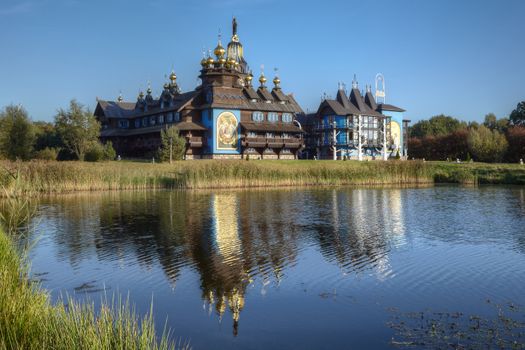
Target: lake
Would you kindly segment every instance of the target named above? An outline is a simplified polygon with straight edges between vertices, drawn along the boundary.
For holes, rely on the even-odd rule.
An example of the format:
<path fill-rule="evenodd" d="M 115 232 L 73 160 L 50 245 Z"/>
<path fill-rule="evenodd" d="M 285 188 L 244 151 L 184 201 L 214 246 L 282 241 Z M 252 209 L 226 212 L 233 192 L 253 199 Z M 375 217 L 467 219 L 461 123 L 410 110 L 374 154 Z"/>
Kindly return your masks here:
<path fill-rule="evenodd" d="M 395 318 L 413 312 L 460 312 L 466 315 L 492 315 L 495 303 L 525 305 L 525 189 L 521 187 L 478 187 L 438 186 L 425 188 L 367 188 L 188 191 L 113 192 L 44 198 L 39 202 L 34 224 L 34 245 L 31 252 L 32 276 L 50 291 L 54 301 L 67 294 L 81 300 L 99 301 L 116 293 L 129 298 L 141 313 L 147 313 L 152 302 L 158 329 L 167 323 L 177 338 L 189 341 L 194 349 L 215 348 L 270 349 L 366 348 L 389 349 L 397 331 L 388 324 Z"/>

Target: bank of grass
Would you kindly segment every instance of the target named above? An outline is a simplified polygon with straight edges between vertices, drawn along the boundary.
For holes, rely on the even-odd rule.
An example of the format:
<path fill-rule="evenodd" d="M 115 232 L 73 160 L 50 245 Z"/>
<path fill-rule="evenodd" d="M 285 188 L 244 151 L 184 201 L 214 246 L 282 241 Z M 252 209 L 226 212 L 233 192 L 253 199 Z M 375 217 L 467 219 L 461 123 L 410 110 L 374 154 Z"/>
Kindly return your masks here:
<path fill-rule="evenodd" d="M 54 305 L 50 301 L 49 295 L 39 288 L 38 284 L 30 281 L 26 261 L 21 257 L 10 236 L 0 231 L 0 349 L 174 349 L 175 345 L 169 342 L 169 332 L 164 332 L 161 338 L 157 339 L 151 311 L 141 320 L 128 303 L 118 300 L 104 303 L 96 313 L 92 303 L 79 303 L 69 298 L 66 305 L 60 302 Z M 187 346 L 181 344 L 181 348 Z"/>
<path fill-rule="evenodd" d="M 452 163 L 443 162 L 393 161 L 384 162 L 378 161 L 363 162 L 351 161 L 320 161 L 220 160 L 201 160 L 197 161 L 179 161 L 172 164 L 157 164 L 133 162 L 107 162 L 99 163 L 34 161 L 28 162 L 1 162 L 0 177 L 1 184 L 12 194 L 66 193 L 77 191 L 171 188 L 197 189 L 212 188 L 233 188 L 295 186 L 374 185 L 398 185 L 440 183 L 501 184 L 525 184 L 525 167 L 518 164 Z"/>

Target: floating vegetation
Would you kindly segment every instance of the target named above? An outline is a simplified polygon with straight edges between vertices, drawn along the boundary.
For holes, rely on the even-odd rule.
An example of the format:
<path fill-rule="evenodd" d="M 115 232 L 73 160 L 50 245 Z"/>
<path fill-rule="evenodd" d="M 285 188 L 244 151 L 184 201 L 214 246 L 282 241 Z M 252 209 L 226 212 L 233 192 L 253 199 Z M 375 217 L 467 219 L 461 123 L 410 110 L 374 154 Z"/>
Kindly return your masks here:
<path fill-rule="evenodd" d="M 433 312 L 429 311 L 406 313 L 401 313 L 397 310 L 390 310 L 393 314 L 388 326 L 396 332 L 390 344 L 399 348 L 438 349 L 525 349 L 525 308 L 511 303 L 502 305 L 492 303 L 489 299 L 487 303 L 493 306 L 493 314 L 489 317 L 477 315 L 468 315 L 458 312 Z"/>

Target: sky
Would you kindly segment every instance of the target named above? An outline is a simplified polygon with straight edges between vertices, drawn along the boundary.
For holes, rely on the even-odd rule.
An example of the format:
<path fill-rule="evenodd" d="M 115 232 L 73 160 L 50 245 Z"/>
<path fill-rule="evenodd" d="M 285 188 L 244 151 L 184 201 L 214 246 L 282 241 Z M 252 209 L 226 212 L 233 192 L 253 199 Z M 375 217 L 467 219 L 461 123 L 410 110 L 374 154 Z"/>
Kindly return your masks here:
<path fill-rule="evenodd" d="M 520 101 L 525 100 L 525 0 L 468 1 L 452 0 L 325 0 L 321 1 L 267 0 L 182 1 L 178 0 L 0 0 L 0 108 L 12 104 L 22 104 L 34 120 L 52 121 L 58 108 L 66 108 L 73 98 L 94 110 L 96 99 L 115 100 L 121 92 L 126 101 L 135 101 L 139 91 L 147 88 L 149 81 L 155 95 L 159 95 L 171 69 L 177 73 L 179 86 L 185 91 L 192 90 L 200 83 L 198 78 L 203 49 L 215 48 L 219 29 L 226 45 L 231 36 L 231 20 L 234 15 L 238 22 L 238 33 L 244 48 L 245 57 L 257 78 L 263 64 L 266 77 L 272 78 L 277 67 L 283 90 L 294 95 L 305 111 L 315 112 L 324 93 L 335 98 L 339 81 L 350 87 L 355 73 L 361 89 L 367 84 L 374 85 L 377 72 L 385 76 L 386 102 L 406 109 L 405 116 L 413 122 L 443 113 L 468 121 L 482 121 L 486 113 L 494 113 L 499 117 L 507 117 Z"/>

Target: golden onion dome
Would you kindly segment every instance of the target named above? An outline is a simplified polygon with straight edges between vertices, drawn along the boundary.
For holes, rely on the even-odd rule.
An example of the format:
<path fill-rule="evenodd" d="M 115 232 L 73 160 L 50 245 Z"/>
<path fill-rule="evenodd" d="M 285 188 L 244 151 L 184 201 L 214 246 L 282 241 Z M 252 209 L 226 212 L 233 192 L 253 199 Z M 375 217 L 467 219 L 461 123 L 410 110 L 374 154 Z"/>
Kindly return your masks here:
<path fill-rule="evenodd" d="M 259 82 L 263 85 L 265 84 L 267 80 L 265 76 L 263 75 L 265 74 L 261 74 L 260 79 L 259 77 Z"/>
<path fill-rule="evenodd" d="M 165 83 L 163 87 L 165 89 L 169 89 L 169 84 L 167 83 Z"/>
<path fill-rule="evenodd" d="M 149 96 L 152 92 L 152 91 L 151 87 L 148 87 L 147 91 L 146 91 Z"/>
<path fill-rule="evenodd" d="M 205 56 L 201 61 L 201 63 L 200 63 L 202 67 L 203 67 L 207 66 L 208 62 L 207 64 L 207 60 Z"/>
<path fill-rule="evenodd" d="M 226 65 L 224 64 L 228 61 L 223 57 L 221 57 L 218 59 L 218 63 L 221 65 Z"/>
<path fill-rule="evenodd" d="M 229 57 L 227 60 L 228 65 L 233 66 L 234 66 L 236 62 L 234 58 L 233 57 Z"/>
<path fill-rule="evenodd" d="M 253 76 L 251 73 L 246 76 L 246 81 L 251 82 L 253 78 Z"/>
<path fill-rule="evenodd" d="M 218 58 L 223 57 L 226 52 L 225 48 L 222 46 L 220 41 L 219 40 L 217 47 L 215 48 L 214 53 L 217 57 Z"/>
<path fill-rule="evenodd" d="M 169 78 L 171 81 L 175 81 L 177 78 L 176 74 L 172 71 L 169 77 Z"/>
<path fill-rule="evenodd" d="M 207 64 L 209 65 L 213 65 L 215 61 L 214 60 L 211 56 L 207 58 Z"/>
<path fill-rule="evenodd" d="M 280 80 L 278 76 L 276 76 L 273 80 L 274 85 L 276 85 L 276 86 L 280 84 L 281 81 Z"/>
<path fill-rule="evenodd" d="M 141 90 L 138 96 L 139 99 L 143 99 L 144 98 L 144 94 Z"/>

